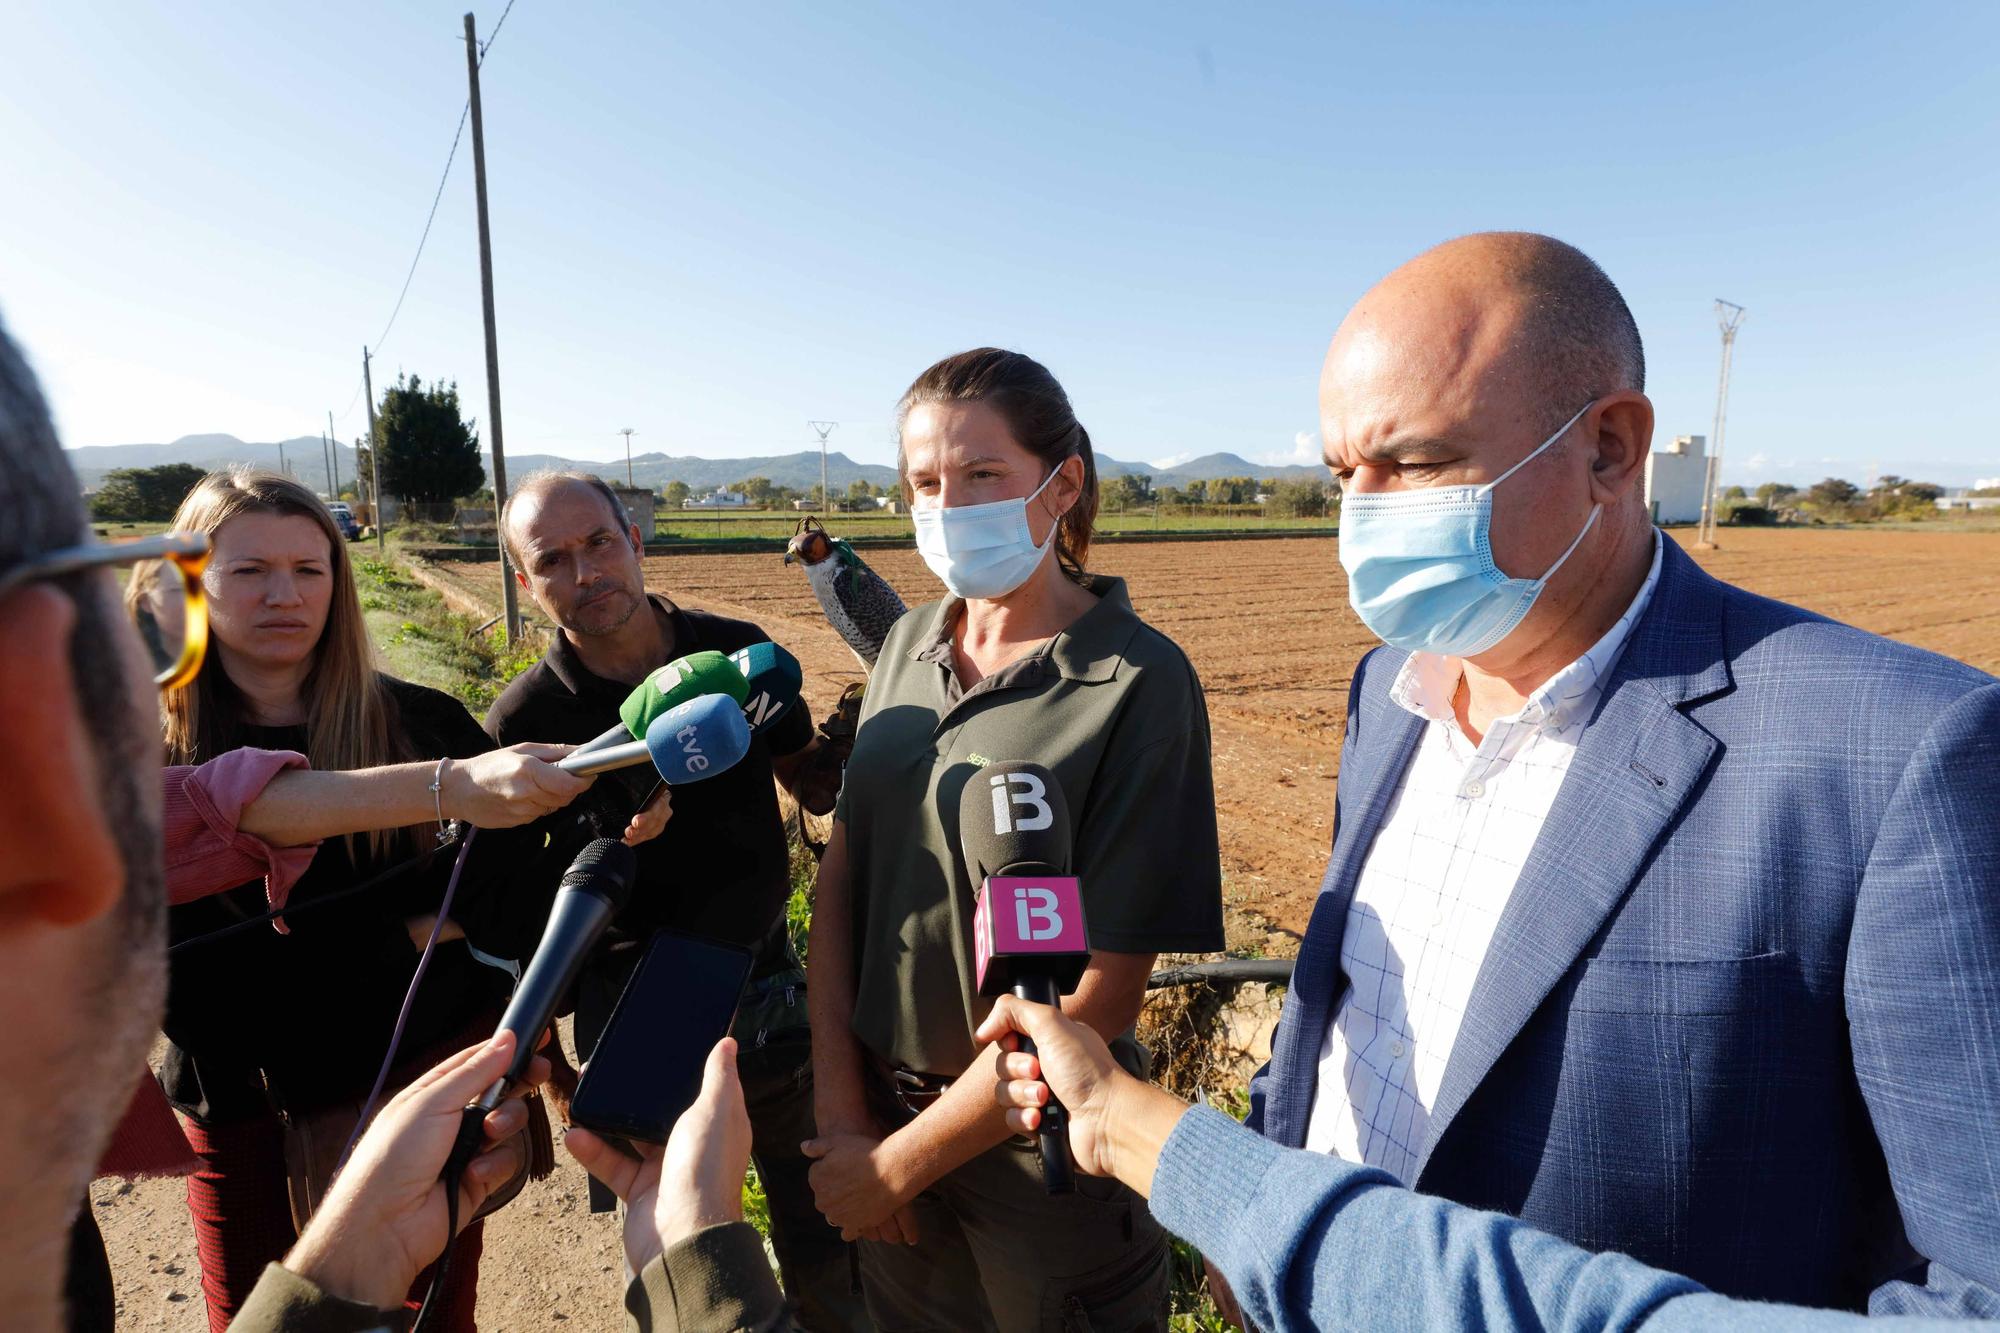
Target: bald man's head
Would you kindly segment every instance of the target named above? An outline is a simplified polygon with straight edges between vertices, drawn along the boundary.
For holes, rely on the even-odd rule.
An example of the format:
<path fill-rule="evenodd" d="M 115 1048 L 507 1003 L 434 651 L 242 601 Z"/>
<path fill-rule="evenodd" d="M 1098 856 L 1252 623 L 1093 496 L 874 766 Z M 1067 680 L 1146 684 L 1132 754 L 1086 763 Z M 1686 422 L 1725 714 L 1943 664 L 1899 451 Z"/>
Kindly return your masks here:
<path fill-rule="evenodd" d="M 1618 390 L 1644 391 L 1645 367 L 1642 338 L 1623 296 L 1601 267 L 1576 247 L 1546 235 L 1526 232 L 1486 232 L 1463 236 L 1434 247 L 1392 273 L 1376 289 L 1439 287 L 1449 290 L 1450 299 L 1481 306 L 1501 321 L 1498 331 L 1508 342 L 1504 362 L 1511 374 L 1533 377 L 1551 425 L 1591 400 Z"/>

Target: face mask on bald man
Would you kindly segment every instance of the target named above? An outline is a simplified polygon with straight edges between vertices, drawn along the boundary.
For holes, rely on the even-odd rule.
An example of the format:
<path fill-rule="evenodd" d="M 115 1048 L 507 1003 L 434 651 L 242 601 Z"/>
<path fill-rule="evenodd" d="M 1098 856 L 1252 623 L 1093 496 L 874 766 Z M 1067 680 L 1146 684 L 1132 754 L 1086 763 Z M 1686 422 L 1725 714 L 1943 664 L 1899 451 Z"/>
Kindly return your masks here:
<path fill-rule="evenodd" d="M 1369 629 L 1393 647 L 1457 657 L 1475 656 L 1499 643 L 1520 624 L 1552 577 L 1572 555 L 1598 519 L 1601 506 L 1595 506 L 1567 550 L 1537 579 L 1511 578 L 1498 568 L 1491 553 L 1492 491 L 1560 440 L 1594 404 L 1587 404 L 1551 436 L 1501 476 L 1483 485 L 1403 491 L 1348 494 L 1342 500 L 1339 542 L 1341 562 L 1348 576 L 1350 604 Z"/>

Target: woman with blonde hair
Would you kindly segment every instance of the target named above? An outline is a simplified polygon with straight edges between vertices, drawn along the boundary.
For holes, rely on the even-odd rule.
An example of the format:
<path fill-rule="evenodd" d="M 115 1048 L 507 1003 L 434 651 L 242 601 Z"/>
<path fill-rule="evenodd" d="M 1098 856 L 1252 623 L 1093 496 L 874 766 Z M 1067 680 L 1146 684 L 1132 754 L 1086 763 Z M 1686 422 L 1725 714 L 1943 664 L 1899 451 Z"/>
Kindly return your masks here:
<path fill-rule="evenodd" d="M 240 470 L 207 476 L 179 507 L 175 529 L 209 535 L 214 549 L 204 574 L 210 647 L 197 678 L 162 701 L 168 764 L 200 764 L 245 747 L 305 754 L 316 774 L 370 770 L 339 799 L 308 782 L 260 812 L 256 836 L 276 846 L 324 840 L 272 925 L 261 880 L 170 909 L 172 960 L 162 1086 L 188 1120 L 189 1140 L 202 1164 L 188 1185 L 212 1330 L 224 1330 L 267 1263 L 279 1260 L 295 1238 L 295 1222 L 325 1185 L 322 1142 L 340 1143 L 375 1081 L 425 942 L 431 934 L 455 858 L 437 851 L 441 824 L 458 817 L 490 830 L 560 809 L 588 783 L 553 766 L 566 746 L 519 746 L 499 752 L 464 707 L 448 695 L 387 676 L 377 669 L 345 545 L 323 503 L 294 480 L 267 472 Z M 581 839 L 567 816 L 552 814 L 512 832 L 485 832 L 474 845 L 435 954 L 408 1014 L 390 1086 L 490 1031 L 511 979 L 490 961 L 527 957 L 564 857 Z M 479 1241 L 472 1233 L 452 1270 L 448 1327 L 471 1329 Z"/>

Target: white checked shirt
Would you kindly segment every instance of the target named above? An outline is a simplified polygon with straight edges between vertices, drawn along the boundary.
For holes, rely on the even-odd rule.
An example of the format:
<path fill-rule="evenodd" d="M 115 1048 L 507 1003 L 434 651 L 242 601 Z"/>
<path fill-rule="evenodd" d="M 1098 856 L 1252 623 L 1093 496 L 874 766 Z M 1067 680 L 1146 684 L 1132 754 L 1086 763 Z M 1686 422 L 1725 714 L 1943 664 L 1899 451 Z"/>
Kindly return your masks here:
<path fill-rule="evenodd" d="M 1658 535 L 1650 575 L 1623 616 L 1592 648 L 1545 683 L 1516 714 L 1494 720 L 1476 749 L 1456 721 L 1452 702 L 1463 672 L 1459 659 L 1415 652 L 1390 687 L 1392 700 L 1429 721 L 1364 862 L 1345 923 L 1340 959 L 1350 983 L 1321 1048 L 1317 1087 L 1304 1146 L 1379 1167 L 1410 1184 L 1461 1020 L 1498 922 L 1554 801 L 1603 685 L 1657 585 L 1662 552 Z"/>

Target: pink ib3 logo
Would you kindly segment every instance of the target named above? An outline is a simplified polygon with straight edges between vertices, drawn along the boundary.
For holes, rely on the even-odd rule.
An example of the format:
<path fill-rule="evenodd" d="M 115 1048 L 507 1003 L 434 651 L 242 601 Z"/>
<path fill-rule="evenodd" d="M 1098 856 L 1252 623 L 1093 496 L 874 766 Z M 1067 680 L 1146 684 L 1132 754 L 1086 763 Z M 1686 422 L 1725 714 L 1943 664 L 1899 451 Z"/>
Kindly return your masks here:
<path fill-rule="evenodd" d="M 980 908 L 989 915 L 993 954 L 1082 952 L 1087 949 L 1078 879 L 1072 876 L 1008 877 L 989 878 Z"/>

